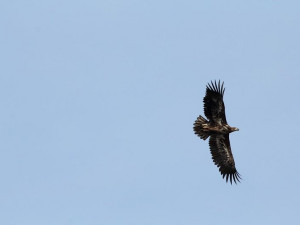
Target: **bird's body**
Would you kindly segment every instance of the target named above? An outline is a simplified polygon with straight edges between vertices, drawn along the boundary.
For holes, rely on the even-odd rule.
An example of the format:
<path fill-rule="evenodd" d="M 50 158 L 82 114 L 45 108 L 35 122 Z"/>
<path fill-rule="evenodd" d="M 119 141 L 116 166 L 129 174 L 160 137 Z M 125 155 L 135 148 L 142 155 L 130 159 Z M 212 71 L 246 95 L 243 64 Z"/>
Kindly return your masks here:
<path fill-rule="evenodd" d="M 219 167 L 219 170 L 223 176 L 223 179 L 226 175 L 226 180 L 227 182 L 229 177 L 232 184 L 232 178 L 235 183 L 241 178 L 235 167 L 235 164 L 230 145 L 229 134 L 232 132 L 240 130 L 236 127 L 232 127 L 227 124 L 225 112 L 225 106 L 223 100 L 225 89 L 223 86 L 223 82 L 221 86 L 219 80 L 218 85 L 216 81 L 215 82 L 207 85 L 206 90 L 206 95 L 203 100 L 204 104 L 204 112 L 208 120 L 200 115 L 197 119 L 194 124 L 194 131 L 201 139 L 205 140 L 210 136 L 209 143 L 210 149 L 214 163 Z"/>

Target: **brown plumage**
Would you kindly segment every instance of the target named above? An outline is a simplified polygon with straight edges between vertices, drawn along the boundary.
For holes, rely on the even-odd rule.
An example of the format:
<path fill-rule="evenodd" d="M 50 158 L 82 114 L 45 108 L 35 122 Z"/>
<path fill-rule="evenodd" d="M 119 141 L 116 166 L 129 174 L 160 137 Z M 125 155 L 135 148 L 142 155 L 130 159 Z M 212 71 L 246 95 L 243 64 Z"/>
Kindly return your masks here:
<path fill-rule="evenodd" d="M 223 100 L 225 89 L 223 86 L 224 82 L 221 85 L 219 80 L 218 84 L 216 81 L 209 83 L 206 87 L 206 94 L 203 100 L 204 104 L 204 113 L 208 120 L 207 120 L 200 115 L 195 122 L 193 128 L 196 135 L 198 135 L 201 139 L 205 140 L 210 136 L 209 143 L 210 149 L 214 163 L 218 166 L 220 171 L 224 179 L 226 176 L 226 183 L 229 178 L 232 185 L 232 179 L 235 183 L 241 179 L 241 178 L 235 167 L 235 164 L 230 145 L 229 134 L 240 129 L 233 127 L 231 127 L 227 124 L 225 112 L 225 106 Z"/>

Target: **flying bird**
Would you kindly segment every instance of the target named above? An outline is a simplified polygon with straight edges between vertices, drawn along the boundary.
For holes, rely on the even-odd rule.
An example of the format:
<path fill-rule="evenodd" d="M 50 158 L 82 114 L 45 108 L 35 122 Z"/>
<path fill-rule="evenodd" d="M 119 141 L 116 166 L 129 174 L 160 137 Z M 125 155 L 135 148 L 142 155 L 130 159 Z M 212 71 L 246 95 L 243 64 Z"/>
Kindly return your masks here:
<path fill-rule="evenodd" d="M 233 156 L 230 145 L 229 134 L 240 129 L 229 126 L 226 120 L 225 110 L 225 106 L 223 101 L 224 91 L 225 93 L 224 82 L 220 85 L 220 79 L 219 82 L 212 82 L 207 84 L 206 89 L 206 94 L 203 100 L 204 104 L 204 113 L 208 120 L 200 115 L 196 120 L 193 127 L 195 134 L 199 136 L 201 139 L 206 140 L 209 136 L 209 141 L 210 151 L 212 155 L 212 159 L 219 169 L 220 172 L 224 179 L 226 176 L 226 183 L 230 178 L 230 182 L 232 185 L 232 179 L 236 184 L 238 180 L 240 183 L 241 176 L 237 171 L 235 166 L 235 162 Z"/>

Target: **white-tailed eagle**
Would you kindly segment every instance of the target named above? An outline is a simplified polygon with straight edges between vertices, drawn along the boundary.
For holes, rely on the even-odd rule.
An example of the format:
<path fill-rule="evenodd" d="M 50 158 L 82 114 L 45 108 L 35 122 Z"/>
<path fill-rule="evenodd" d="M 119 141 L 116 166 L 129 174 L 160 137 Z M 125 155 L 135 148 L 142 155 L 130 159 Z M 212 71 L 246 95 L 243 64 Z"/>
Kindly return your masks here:
<path fill-rule="evenodd" d="M 219 171 L 223 176 L 224 179 L 226 176 L 226 183 L 229 178 L 232 185 L 232 179 L 235 183 L 242 178 L 236 169 L 234 160 L 230 145 L 229 134 L 232 132 L 240 130 L 235 127 L 231 127 L 227 124 L 225 112 L 225 106 L 223 100 L 225 89 L 223 86 L 224 82 L 221 85 L 219 80 L 218 84 L 216 81 L 209 83 L 206 87 L 206 94 L 203 100 L 204 104 L 204 113 L 208 120 L 207 120 L 200 115 L 195 122 L 193 128 L 196 135 L 198 135 L 201 139 L 205 140 L 210 136 L 209 143 L 210 149 L 214 163 L 219 167 Z"/>

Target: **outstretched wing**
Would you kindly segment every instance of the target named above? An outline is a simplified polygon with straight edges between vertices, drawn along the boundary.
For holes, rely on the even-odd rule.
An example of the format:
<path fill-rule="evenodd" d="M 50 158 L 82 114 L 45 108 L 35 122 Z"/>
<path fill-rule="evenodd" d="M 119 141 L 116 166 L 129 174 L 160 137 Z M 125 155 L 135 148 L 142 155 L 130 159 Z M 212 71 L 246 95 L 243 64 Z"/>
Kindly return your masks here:
<path fill-rule="evenodd" d="M 204 104 L 204 112 L 206 117 L 214 124 L 222 125 L 223 124 L 227 124 L 225 112 L 225 106 L 223 101 L 223 97 L 225 90 L 224 86 L 223 88 L 224 82 L 220 86 L 220 80 L 217 85 L 216 80 L 213 84 L 212 80 L 210 85 L 209 82 L 206 88 L 206 95 L 203 100 Z"/>
<path fill-rule="evenodd" d="M 235 167 L 235 164 L 230 145 L 229 134 L 225 134 L 227 135 L 211 135 L 209 142 L 210 149 L 214 163 L 219 167 L 219 170 L 223 176 L 223 179 L 226 175 L 226 183 L 228 180 L 228 178 L 230 178 L 230 182 L 232 185 L 232 179 L 233 179 L 235 183 L 241 179 L 240 175 L 237 171 Z"/>

